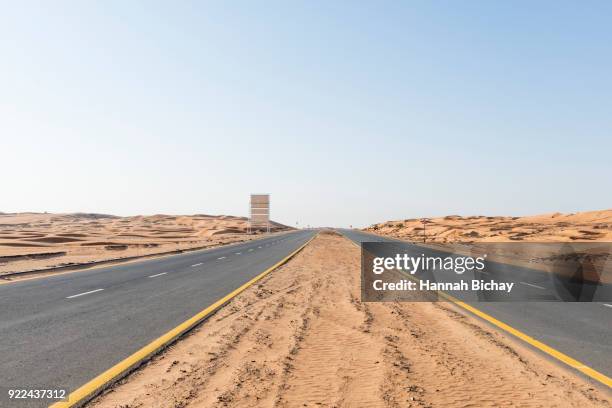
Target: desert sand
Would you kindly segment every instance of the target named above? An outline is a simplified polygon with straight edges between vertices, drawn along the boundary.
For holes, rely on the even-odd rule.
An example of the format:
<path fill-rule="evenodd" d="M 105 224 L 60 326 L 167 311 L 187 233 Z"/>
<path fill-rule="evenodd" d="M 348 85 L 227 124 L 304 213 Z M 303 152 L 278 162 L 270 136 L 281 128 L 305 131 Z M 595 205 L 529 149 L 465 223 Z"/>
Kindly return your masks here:
<path fill-rule="evenodd" d="M 456 242 L 503 242 L 510 241 L 555 242 L 612 241 L 612 209 L 598 211 L 582 212 L 571 214 L 556 213 L 522 217 L 480 216 L 463 217 L 459 216 L 449 216 L 429 219 L 425 226 L 425 233 L 427 242 L 449 243 Z M 423 241 L 423 224 L 420 219 L 408 219 L 399 221 L 389 221 L 369 226 L 365 231 L 412 241 Z"/>
<path fill-rule="evenodd" d="M 502 334 L 493 331 L 448 303 L 360 303 L 360 251 L 344 237 L 328 232 L 322 233 L 292 260 L 237 297 L 193 332 L 89 404 L 95 408 L 176 407 L 488 407 L 498 406 L 547 407 L 610 407 L 609 395 Z"/>
<path fill-rule="evenodd" d="M 121 217 L 109 215 L 79 213 L 71 214 L 24 213 L 6 214 L 0 213 L 0 276 L 7 273 L 33 270 L 77 264 L 86 264 L 97 261 L 163 253 L 171 251 L 214 246 L 251 239 L 257 235 L 246 235 L 248 221 L 245 217 L 198 215 L 176 216 L 164 215 Z M 276 232 L 291 229 L 283 225 L 273 222 L 271 231 Z"/>
<path fill-rule="evenodd" d="M 559 259 L 565 259 L 564 264 L 570 265 L 572 257 L 578 259 L 591 252 L 591 262 L 585 265 L 585 279 L 595 282 L 599 281 L 607 283 L 612 283 L 612 263 L 610 263 L 609 247 L 602 253 L 598 247 L 602 243 L 612 243 L 612 210 L 603 210 L 568 214 L 556 213 L 522 217 L 477 216 L 463 217 L 454 215 L 443 217 L 426 219 L 425 230 L 421 219 L 408 219 L 401 221 L 389 221 L 373 225 L 363 230 L 371 233 L 421 243 L 425 241 L 427 246 L 455 253 L 470 255 L 477 253 L 487 253 L 489 260 L 552 272 L 559 268 Z M 566 248 L 564 253 L 559 252 L 559 248 L 551 243 L 583 243 L 581 248 Z M 529 245 L 511 245 L 515 243 L 529 243 Z"/>

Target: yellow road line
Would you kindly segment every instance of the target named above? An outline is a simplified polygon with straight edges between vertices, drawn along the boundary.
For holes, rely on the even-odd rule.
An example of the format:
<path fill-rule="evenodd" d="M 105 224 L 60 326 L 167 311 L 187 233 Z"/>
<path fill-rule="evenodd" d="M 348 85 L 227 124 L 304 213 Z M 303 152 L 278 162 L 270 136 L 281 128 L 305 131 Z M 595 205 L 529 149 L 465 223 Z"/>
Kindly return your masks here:
<path fill-rule="evenodd" d="M 612 379 L 604 374 L 593 369 L 565 354 L 541 342 L 503 322 L 498 320 L 474 307 L 461 301 L 454 299 L 452 302 L 501 329 L 506 331 L 556 359 L 577 370 L 591 378 L 609 387 L 612 387 Z"/>
<path fill-rule="evenodd" d="M 310 243 L 317 236 L 315 235 L 304 244 L 277 263 L 216 302 L 189 319 L 142 348 L 133 354 L 85 384 L 70 394 L 67 401 L 58 402 L 50 406 L 50 408 L 62 408 L 75 407 L 88 401 L 111 384 L 130 372 L 139 366 L 145 361 L 189 331 L 222 306 L 236 296 L 280 266 L 284 264 Z"/>
<path fill-rule="evenodd" d="M 437 291 L 440 296 L 475 315 L 495 326 L 511 334 L 552 357 L 577 370 L 589 377 L 609 387 L 612 387 L 612 379 L 604 374 L 597 371 L 561 352 L 539 341 L 517 329 L 466 303 L 449 295 L 442 291 Z M 417 282 L 418 278 L 407 274 L 403 275 Z M 356 246 L 360 247 L 360 245 L 351 240 Z"/>

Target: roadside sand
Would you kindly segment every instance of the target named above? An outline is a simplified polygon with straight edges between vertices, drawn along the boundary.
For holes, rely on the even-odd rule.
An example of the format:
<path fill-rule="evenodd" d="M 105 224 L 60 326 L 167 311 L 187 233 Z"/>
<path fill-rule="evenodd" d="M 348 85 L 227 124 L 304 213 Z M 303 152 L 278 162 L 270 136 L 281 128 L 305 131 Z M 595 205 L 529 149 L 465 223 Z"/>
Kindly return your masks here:
<path fill-rule="evenodd" d="M 612 262 L 610 262 L 609 243 L 612 243 L 612 210 L 603 210 L 568 214 L 556 213 L 525 217 L 491 217 L 477 216 L 469 217 L 451 216 L 427 219 L 424 233 L 422 220 L 412 219 L 379 223 L 363 229 L 367 232 L 419 243 L 435 249 L 466 255 L 487 254 L 489 260 L 558 273 L 562 265 L 571 266 L 576 260 L 586 258 L 588 253 L 589 262 L 585 263 L 584 279 L 595 282 L 612 283 Z M 563 247 L 554 243 L 580 243 L 581 247 L 573 246 Z M 530 245 L 519 245 L 526 242 Z"/>
<path fill-rule="evenodd" d="M 258 236 L 246 234 L 248 220 L 243 217 L 202 215 L 180 216 L 158 215 L 148 216 L 121 217 L 99 214 L 62 214 L 28 213 L 4 214 L 0 213 L 0 276 L 7 273 L 107 260 L 161 253 L 177 250 L 214 246 L 256 238 Z M 290 228 L 274 222 L 272 231 L 288 230 Z"/>
<path fill-rule="evenodd" d="M 290 262 L 241 294 L 195 331 L 90 404 L 95 407 L 396 407 L 464 407 L 468 406 L 579 407 L 610 406 L 609 395 L 512 340 L 486 327 L 481 323 L 456 311 L 452 305 L 427 303 L 360 303 L 359 250 L 347 240 L 332 233 L 322 233 Z"/>
<path fill-rule="evenodd" d="M 474 216 L 470 217 L 450 216 L 435 218 L 430 218 L 425 227 L 425 231 L 427 242 L 449 243 L 454 242 L 506 242 L 510 241 L 555 242 L 612 241 L 612 209 L 599 211 L 582 212 L 571 214 L 555 213 L 524 217 L 497 217 Z M 423 239 L 423 224 L 418 218 L 396 221 L 389 221 L 373 225 L 363 230 L 392 237 L 421 242 Z"/>

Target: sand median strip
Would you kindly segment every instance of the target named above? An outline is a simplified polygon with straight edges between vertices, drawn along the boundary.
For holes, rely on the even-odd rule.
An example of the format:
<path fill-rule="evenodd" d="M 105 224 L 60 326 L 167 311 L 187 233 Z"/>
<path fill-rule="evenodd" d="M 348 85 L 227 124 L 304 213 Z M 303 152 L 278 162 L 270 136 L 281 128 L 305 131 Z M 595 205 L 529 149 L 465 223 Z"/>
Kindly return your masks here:
<path fill-rule="evenodd" d="M 360 303 L 359 250 L 342 237 L 324 232 L 291 261 L 239 295 L 202 326 L 113 389 L 93 402 L 96 407 L 139 406 L 238 407 L 366 406 L 371 407 L 407 406 L 456 406 L 460 405 L 491 406 L 507 400 L 522 406 L 609 406 L 608 397 L 581 379 L 469 317 L 457 312 L 451 304 L 413 303 Z"/>

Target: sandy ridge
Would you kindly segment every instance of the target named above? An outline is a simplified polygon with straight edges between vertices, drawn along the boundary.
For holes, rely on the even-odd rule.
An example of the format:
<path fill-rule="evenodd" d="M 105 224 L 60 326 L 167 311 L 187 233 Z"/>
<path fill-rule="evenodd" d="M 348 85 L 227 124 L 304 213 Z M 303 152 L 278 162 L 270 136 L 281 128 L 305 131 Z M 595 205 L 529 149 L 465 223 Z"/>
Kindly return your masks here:
<path fill-rule="evenodd" d="M 599 241 L 612 242 L 612 209 L 607 210 L 583 212 L 569 214 L 555 213 L 521 217 L 489 216 L 473 216 L 465 217 L 453 215 L 444 217 L 429 218 L 425 226 L 424 234 L 422 219 L 410 219 L 384 222 L 370 226 L 363 230 L 379 234 L 413 241 L 422 242 L 425 235 L 428 242 L 448 243 L 457 242 L 498 242 L 519 241 L 542 242 L 570 242 Z"/>

